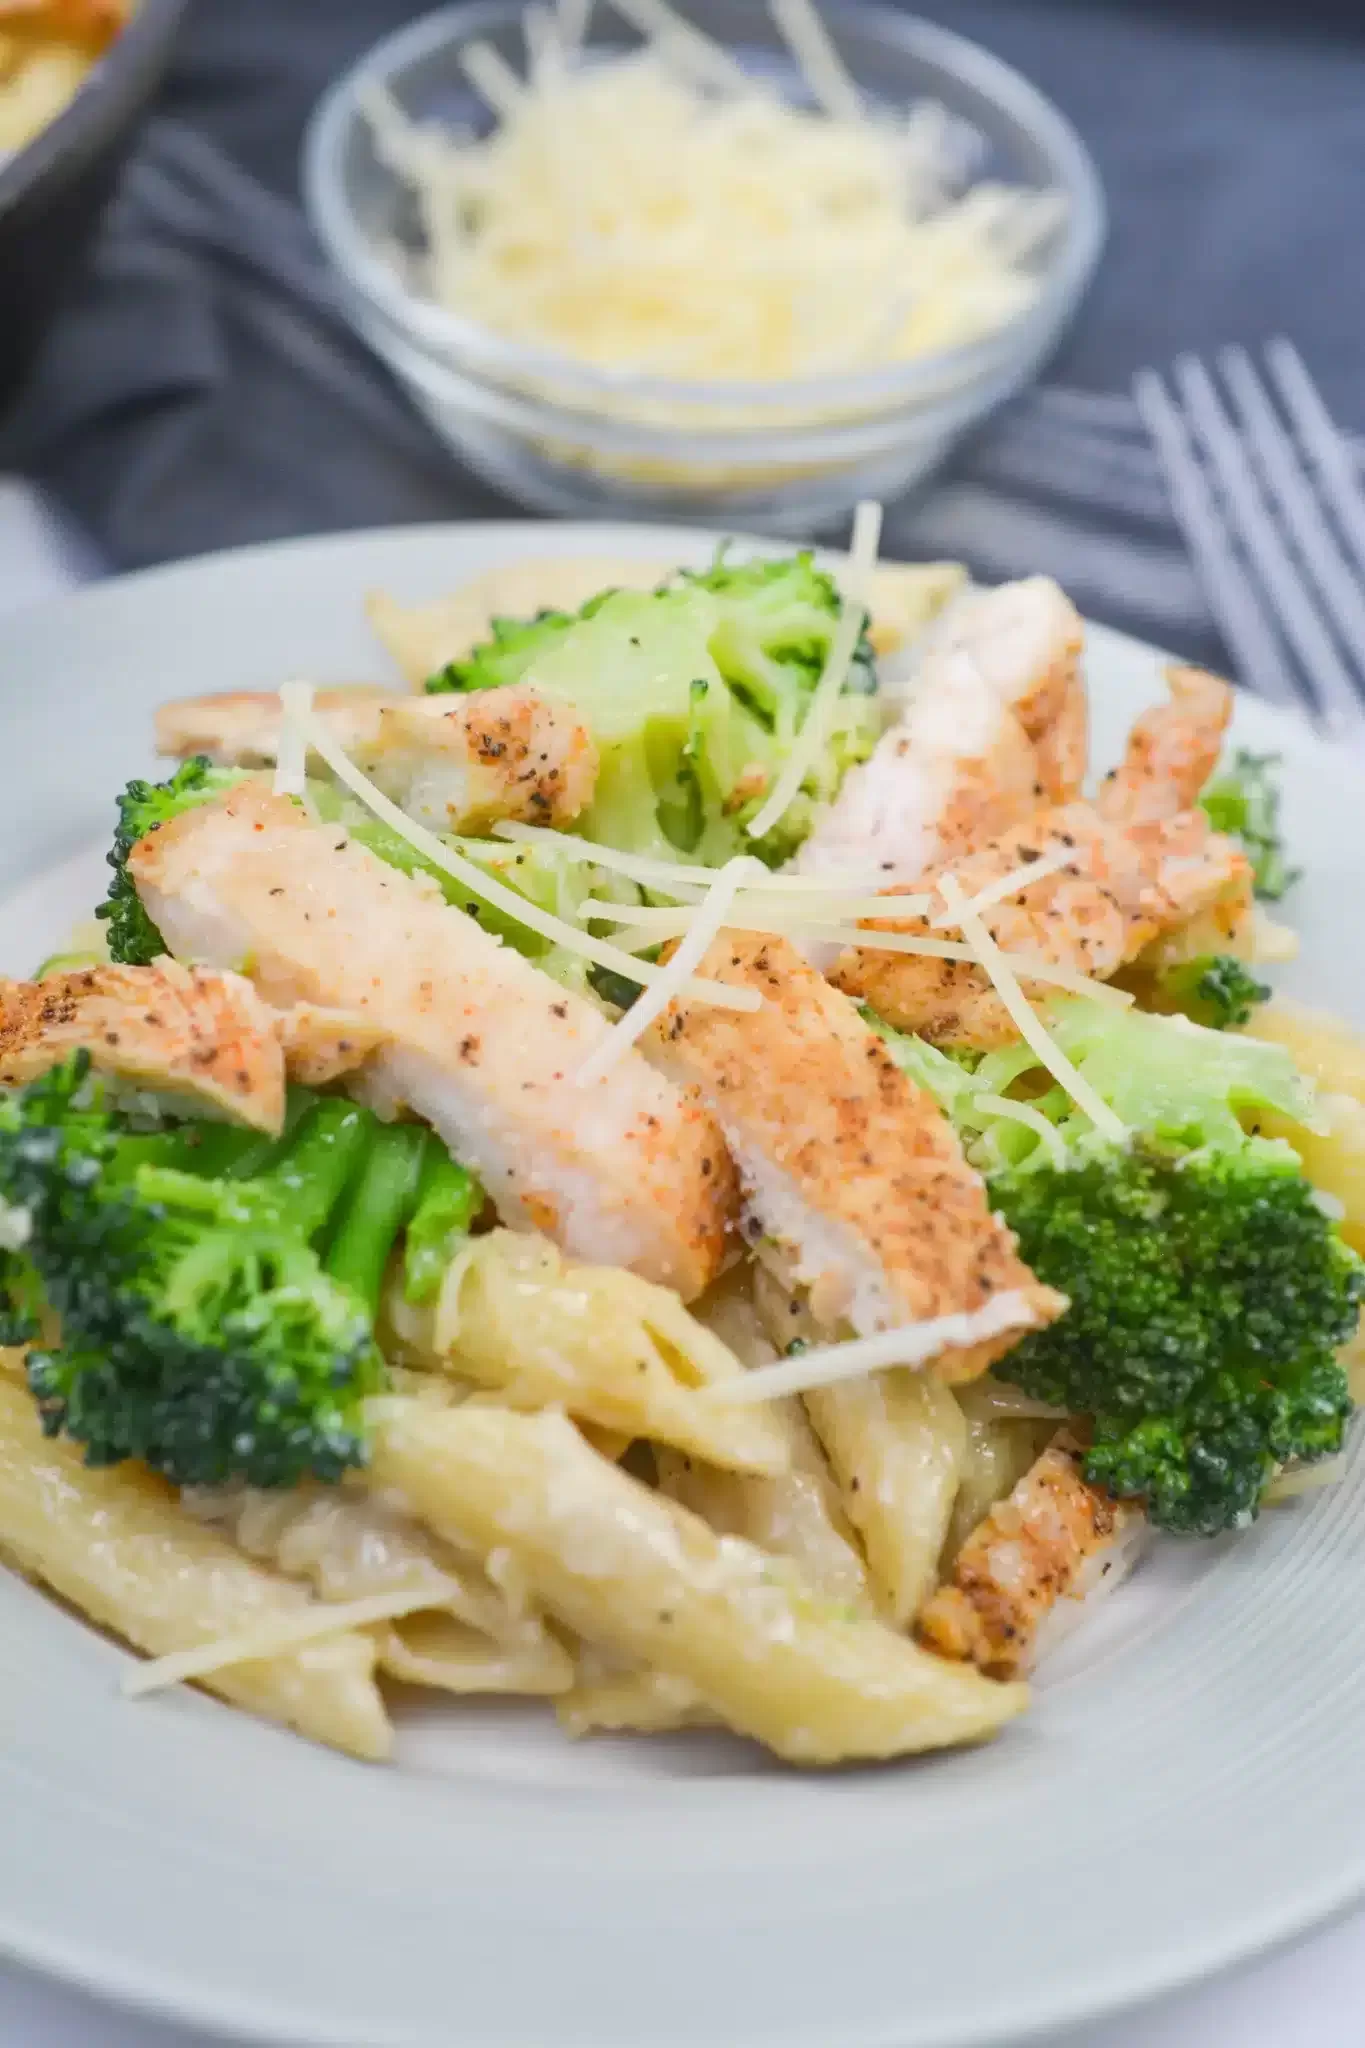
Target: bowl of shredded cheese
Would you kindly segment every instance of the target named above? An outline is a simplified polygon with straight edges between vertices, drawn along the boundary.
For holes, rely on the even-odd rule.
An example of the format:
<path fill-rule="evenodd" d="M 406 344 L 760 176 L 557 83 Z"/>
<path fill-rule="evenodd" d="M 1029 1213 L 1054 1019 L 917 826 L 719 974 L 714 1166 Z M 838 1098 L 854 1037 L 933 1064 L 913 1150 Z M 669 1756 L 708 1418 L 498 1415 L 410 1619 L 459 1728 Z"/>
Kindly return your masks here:
<path fill-rule="evenodd" d="M 378 45 L 333 87 L 313 117 L 305 152 L 306 200 L 352 319 L 461 458 L 513 498 L 551 514 L 662 516 L 799 532 L 842 515 L 861 496 L 895 497 L 930 475 L 962 433 L 1038 372 L 1078 304 L 1102 248 L 1105 209 L 1092 161 L 1065 120 L 1025 79 L 976 46 L 909 15 L 869 6 L 818 12 L 813 0 L 688 0 L 685 16 L 665 0 L 493 0 L 428 16 Z"/>

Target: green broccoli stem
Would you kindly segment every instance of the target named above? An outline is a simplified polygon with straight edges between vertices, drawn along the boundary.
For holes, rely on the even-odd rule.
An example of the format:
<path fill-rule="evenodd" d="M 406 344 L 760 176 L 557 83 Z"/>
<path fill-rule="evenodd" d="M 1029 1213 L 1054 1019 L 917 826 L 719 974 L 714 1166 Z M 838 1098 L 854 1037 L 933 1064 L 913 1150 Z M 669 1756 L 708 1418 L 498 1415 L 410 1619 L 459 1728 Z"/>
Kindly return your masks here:
<path fill-rule="evenodd" d="M 379 1128 L 373 1113 L 341 1097 L 321 1097 L 310 1106 L 284 1144 L 281 1155 L 262 1172 L 251 1175 L 252 1194 L 277 1201 L 283 1220 L 309 1241 L 327 1226 L 352 1180 L 358 1177 Z"/>
<path fill-rule="evenodd" d="M 424 1126 L 408 1123 L 382 1124 L 371 1140 L 364 1170 L 346 1198 L 322 1262 L 328 1276 L 349 1288 L 364 1305 L 372 1321 L 377 1312 L 385 1272 L 395 1241 L 416 1207 L 429 1135 Z"/>
<path fill-rule="evenodd" d="M 351 1183 L 364 1171 L 364 1156 L 379 1126 L 378 1117 L 339 1096 L 318 1096 L 281 1139 L 262 1139 L 256 1131 L 189 1123 L 176 1133 L 160 1133 L 150 1139 L 120 1139 L 115 1156 L 120 1180 L 133 1180 L 142 1199 L 214 1215 L 222 1212 L 226 1189 L 241 1187 L 241 1217 L 272 1217 L 303 1244 L 322 1234 Z M 221 1174 L 215 1174 L 214 1163 L 226 1163 Z M 251 1169 L 261 1160 L 265 1171 Z"/>
<path fill-rule="evenodd" d="M 442 1141 L 432 1132 L 428 1138 L 415 1205 L 407 1226 L 404 1261 L 404 1294 L 410 1302 L 419 1305 L 431 1300 L 460 1241 L 467 1233 L 485 1198 L 478 1179 L 451 1157 Z"/>

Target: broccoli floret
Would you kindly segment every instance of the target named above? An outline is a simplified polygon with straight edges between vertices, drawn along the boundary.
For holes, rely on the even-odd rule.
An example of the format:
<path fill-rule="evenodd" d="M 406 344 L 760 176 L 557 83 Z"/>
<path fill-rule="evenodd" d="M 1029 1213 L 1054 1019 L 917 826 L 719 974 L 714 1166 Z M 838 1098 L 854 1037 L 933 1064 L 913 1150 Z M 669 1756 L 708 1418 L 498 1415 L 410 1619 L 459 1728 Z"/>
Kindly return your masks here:
<path fill-rule="evenodd" d="M 243 779 L 243 771 L 215 767 L 206 756 L 197 756 L 185 762 L 168 781 L 156 784 L 139 779 L 129 782 L 118 801 L 118 822 L 108 862 L 114 877 L 106 900 L 97 907 L 96 916 L 109 922 L 109 957 L 123 964 L 147 964 L 167 951 L 163 938 L 143 906 L 127 871 L 128 856 L 138 841 L 184 811 L 207 801 Z"/>
<path fill-rule="evenodd" d="M 684 575 L 683 581 L 708 591 L 719 604 L 720 621 L 711 638 L 711 651 L 726 682 L 767 729 L 789 738 L 797 723 L 801 701 L 818 683 L 840 613 L 841 597 L 833 576 L 817 568 L 809 551 L 773 560 L 756 559 L 731 567 L 722 556 L 707 571 Z M 864 631 L 855 653 L 845 690 L 856 695 L 875 695 L 877 685 L 874 652 Z"/>
<path fill-rule="evenodd" d="M 1298 877 L 1299 871 L 1287 864 L 1280 825 L 1280 794 L 1275 774 L 1280 756 L 1237 750 L 1231 767 L 1214 775 L 1199 801 L 1216 829 L 1239 841 L 1251 864 L 1256 895 L 1267 900 L 1279 900 Z"/>
<path fill-rule="evenodd" d="M 1255 1008 L 1270 998 L 1270 987 L 1256 979 L 1241 960 L 1229 955 L 1206 955 L 1168 968 L 1157 974 L 1154 994 L 1157 1008 L 1181 1012 L 1197 1024 L 1220 1030 L 1247 1024 Z"/>
<path fill-rule="evenodd" d="M 381 1126 L 371 1113 L 341 1098 L 294 1095 L 285 1137 L 273 1142 L 230 1127 L 184 1123 L 145 1136 L 131 1131 L 82 1053 L 0 1105 L 0 1190 L 17 1244 L 7 1276 L 12 1330 L 37 1297 L 60 1322 L 60 1348 L 29 1351 L 29 1379 L 47 1431 L 80 1441 L 92 1465 L 137 1457 L 178 1484 L 288 1486 L 307 1475 L 331 1483 L 367 1456 L 362 1403 L 385 1382 L 372 1326 L 385 1264 L 416 1204 L 432 1136 L 418 1125 Z"/>
<path fill-rule="evenodd" d="M 1337 1352 L 1354 1331 L 1365 1286 L 1365 1269 L 1336 1233 L 1288 1145 L 1247 1134 L 1242 1121 L 1270 1106 L 1299 1122 L 1311 1114 L 1311 1093 L 1283 1049 L 1199 1028 L 1186 1021 L 1074 998 L 1051 1006 L 1047 1025 L 1084 1077 L 1133 1134 L 1127 1143 L 1112 1142 L 1058 1087 L 1042 1086 L 1033 1054 L 1020 1046 L 985 1055 L 972 1070 L 916 1040 L 882 1029 L 899 1064 L 937 1097 L 987 1178 L 992 1205 L 1016 1232 L 1024 1260 L 1071 1303 L 1056 1323 L 1023 1339 L 995 1369 L 1030 1395 L 1091 1420 L 1086 1476 L 1117 1495 L 1142 1499 L 1154 1524 L 1179 1533 L 1212 1534 L 1249 1520 L 1276 1465 L 1313 1460 L 1339 1449 L 1351 1403 Z M 1045 1119 L 1052 1138 L 997 1110 L 1003 1094 Z"/>
<path fill-rule="evenodd" d="M 1000 1174 L 991 1181 L 991 1198 L 1019 1238 L 1021 1254 L 1040 1277 L 1069 1296 L 1070 1310 L 1048 1329 L 1028 1335 L 1001 1368 L 1025 1393 L 1094 1418 L 1086 1475 L 1117 1495 L 1142 1497 L 1154 1524 L 1176 1532 L 1208 1535 L 1250 1520 L 1275 1465 L 1289 1459 L 1312 1460 L 1339 1450 L 1351 1403 L 1336 1351 L 1355 1330 L 1362 1290 L 1360 1263 L 1334 1232 L 1287 1147 L 1249 1138 L 1235 1152 L 1175 1157 L 1139 1148 L 1091 1159 L 1072 1169 Z"/>
<path fill-rule="evenodd" d="M 589 617 L 613 592 L 604 591 L 591 598 L 577 614 L 547 608 L 524 620 L 495 617 L 490 624 L 490 638 L 476 646 L 465 659 L 448 663 L 428 677 L 424 687 L 429 694 L 474 691 L 518 683 L 531 663 L 555 646 L 580 619 Z"/>
<path fill-rule="evenodd" d="M 847 768 L 868 756 L 882 730 L 872 652 L 864 634 L 832 718 L 827 743 L 797 799 L 773 833 L 755 843 L 746 831 L 784 762 L 824 666 L 841 609 L 837 585 L 805 554 L 730 567 L 723 561 L 654 592 L 601 592 L 576 614 L 544 613 L 526 622 L 495 621 L 492 639 L 427 681 L 428 691 L 485 688 L 527 677 L 537 689 L 569 699 L 594 734 L 600 762 L 595 798 L 578 827 L 585 835 L 624 850 L 718 865 L 735 852 L 753 852 L 773 866 L 787 860 L 808 834 L 817 807 L 836 793 Z"/>

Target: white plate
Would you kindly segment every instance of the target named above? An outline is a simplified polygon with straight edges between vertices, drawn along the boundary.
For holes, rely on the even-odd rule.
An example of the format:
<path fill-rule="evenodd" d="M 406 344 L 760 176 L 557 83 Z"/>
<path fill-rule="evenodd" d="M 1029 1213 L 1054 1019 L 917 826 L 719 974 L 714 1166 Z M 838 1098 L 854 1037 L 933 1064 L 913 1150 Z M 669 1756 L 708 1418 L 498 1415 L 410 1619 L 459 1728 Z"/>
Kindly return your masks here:
<path fill-rule="evenodd" d="M 802 1778 L 721 1737 L 565 1741 L 542 1708 L 442 1707 L 407 1725 L 397 1770 L 357 1766 L 188 1692 L 130 1705 L 115 1690 L 123 1652 L 20 1581 L 0 1573 L 0 1949 L 93 1988 L 255 2040 L 377 2048 L 942 2048 L 1008 2041 L 1169 1989 L 1304 1928 L 1365 1889 L 1365 1475 L 1358 1457 L 1340 1488 L 1271 1514 L 1238 1542 L 1166 1547 L 1057 1658 L 1029 1716 L 987 1749 L 898 1766 Z M 0 911 L 0 968 L 22 974 L 100 891 L 112 802 L 124 779 L 149 767 L 150 713 L 164 697 L 202 690 L 383 676 L 360 611 L 367 588 L 429 599 L 485 565 L 531 553 L 623 552 L 703 560 L 706 537 L 655 530 L 501 525 L 411 530 L 249 550 L 111 584 L 0 626 L 5 779 L 0 859 L 15 895 Z M 1365 1022 L 1356 877 L 1365 781 L 1356 764 L 1250 703 L 1238 722 L 1244 740 L 1285 752 L 1289 841 L 1309 872 L 1293 909 L 1306 943 L 1288 984 Z M 1095 628 L 1088 653 L 1100 753 L 1109 756 L 1158 677 L 1151 651 Z"/>

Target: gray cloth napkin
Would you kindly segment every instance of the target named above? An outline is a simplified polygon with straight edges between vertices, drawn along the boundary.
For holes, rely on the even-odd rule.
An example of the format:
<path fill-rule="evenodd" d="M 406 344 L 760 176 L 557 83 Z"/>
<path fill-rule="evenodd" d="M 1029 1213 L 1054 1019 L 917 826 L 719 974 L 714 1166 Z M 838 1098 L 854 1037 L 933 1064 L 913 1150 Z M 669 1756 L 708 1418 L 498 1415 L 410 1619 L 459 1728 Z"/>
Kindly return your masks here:
<path fill-rule="evenodd" d="M 1055 574 L 1091 613 L 1209 661 L 1222 655 L 1126 389 L 1134 370 L 1181 350 L 1292 333 L 1345 426 L 1365 428 L 1365 265 L 1359 261 L 1358 195 L 1365 189 L 1365 29 L 1356 10 L 1189 1 L 1174 10 L 1073 0 L 932 0 L 920 10 L 985 43 L 1029 74 L 1068 111 L 1095 153 L 1110 196 L 1114 232 L 1097 287 L 1044 385 L 981 431 L 928 491 L 888 512 L 888 552 L 955 555 L 992 578 L 1039 569 Z M 394 522 L 515 513 L 441 447 L 346 324 L 296 203 L 296 146 L 307 110 L 330 76 L 382 32 L 421 10 L 396 0 L 236 0 L 230 9 L 199 0 L 176 71 L 110 214 L 82 293 L 62 319 L 19 407 L 0 436 L 0 464 L 25 467 L 89 533 L 111 564 L 130 567 L 244 541 Z"/>

